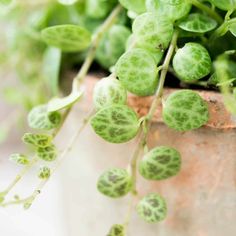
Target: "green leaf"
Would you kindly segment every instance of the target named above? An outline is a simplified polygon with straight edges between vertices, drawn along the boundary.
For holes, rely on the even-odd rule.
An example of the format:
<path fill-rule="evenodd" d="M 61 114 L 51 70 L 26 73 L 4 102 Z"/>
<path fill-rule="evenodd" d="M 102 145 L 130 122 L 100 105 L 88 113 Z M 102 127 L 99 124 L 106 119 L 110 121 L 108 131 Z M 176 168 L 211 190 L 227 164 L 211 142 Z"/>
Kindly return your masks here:
<path fill-rule="evenodd" d="M 136 17 L 133 23 L 132 28 L 135 39 L 135 47 L 143 48 L 149 51 L 153 54 L 160 52 L 167 48 L 171 40 L 173 33 L 173 25 L 171 21 L 160 17 L 155 13 L 153 12 L 146 12 Z"/>
<path fill-rule="evenodd" d="M 55 112 L 60 110 L 71 106 L 75 103 L 82 97 L 84 93 L 84 89 L 82 88 L 80 88 L 80 90 L 73 89 L 70 95 L 67 96 L 63 98 L 53 98 L 53 99 L 49 101 L 48 106 L 48 112 Z"/>
<path fill-rule="evenodd" d="M 115 72 L 124 87 L 130 92 L 140 96 L 146 96 L 154 94 L 157 86 L 158 80 L 158 71 L 155 60 L 151 54 L 149 54 L 147 50 L 136 48 L 128 51 L 120 57 L 118 61 L 115 66 Z"/>
<path fill-rule="evenodd" d="M 57 25 L 59 26 L 54 26 L 46 28 L 42 31 L 42 39 L 48 44 L 55 47 L 59 48 L 63 51 L 68 52 L 77 52 L 85 50 L 90 45 L 91 41 L 91 36 L 90 32 L 83 28 L 79 26 L 73 25 Z"/>
<path fill-rule="evenodd" d="M 58 94 L 59 82 L 59 76 L 61 61 L 61 50 L 57 48 L 49 47 L 45 52 L 43 56 L 43 73 L 46 80 L 50 87 L 53 95 L 54 95 Z"/>
<path fill-rule="evenodd" d="M 104 19 L 109 12 L 110 12 L 117 2 L 117 0 L 86 0 L 86 4 L 85 11 L 86 16 L 88 16 L 88 18 L 99 19 Z"/>
<path fill-rule="evenodd" d="M 111 77 L 106 77 L 97 82 L 94 88 L 93 95 L 93 102 L 96 109 L 98 110 L 106 106 L 114 104 L 126 104 L 127 100 L 127 92 L 123 85 L 122 85 L 120 81 L 115 78 Z"/>
<path fill-rule="evenodd" d="M 141 13 L 145 12 L 146 10 L 145 4 L 145 0 L 119 0 L 120 4 L 125 7 L 125 8 L 129 10 L 140 14 Z"/>
<path fill-rule="evenodd" d="M 164 103 L 163 108 L 162 116 L 164 121 L 166 125 L 178 131 L 186 131 L 195 129 L 199 128 L 208 122 L 209 118 L 208 106 L 206 102 L 197 93 L 190 90 L 181 90 L 171 94 Z"/>
<path fill-rule="evenodd" d="M 157 14 L 159 19 L 161 18 L 164 19 L 168 19 L 172 21 L 178 20 L 179 19 L 187 15 L 191 9 L 191 5 L 188 0 L 146 0 L 146 7 L 148 12 L 153 12 Z"/>
<path fill-rule="evenodd" d="M 186 82 L 190 82 L 198 80 L 206 76 L 210 73 L 212 64 L 210 56 L 206 48 L 201 45 L 202 44 L 196 43 L 186 43 L 183 48 L 179 48 L 174 56 L 173 61 L 173 67 L 179 79 Z"/>
<path fill-rule="evenodd" d="M 111 168 L 103 173 L 99 178 L 97 184 L 98 191 L 105 195 L 112 198 L 118 198 L 126 195 L 131 190 L 132 186 L 132 178 L 128 172 L 124 169 L 118 168 Z"/>
<path fill-rule="evenodd" d="M 125 236 L 125 228 L 124 226 L 119 224 L 116 224 L 112 226 L 107 236 Z"/>
<path fill-rule="evenodd" d="M 110 28 L 110 29 L 104 36 L 96 52 L 96 59 L 104 68 L 108 69 L 115 64 L 121 55 L 125 52 L 125 48 L 126 42 L 128 38 L 130 35 L 130 31 L 127 27 L 120 25 L 115 25 Z"/>
<path fill-rule="evenodd" d="M 167 214 L 167 207 L 165 199 L 161 196 L 159 194 L 151 193 L 146 196 L 138 203 L 137 208 L 137 212 L 139 216 L 147 222 L 150 223 L 155 223 L 161 221 L 165 219 Z"/>
<path fill-rule="evenodd" d="M 51 173 L 50 168 L 46 166 L 42 166 L 42 168 L 41 166 L 38 174 L 38 177 L 41 179 L 48 179 L 49 178 Z"/>
<path fill-rule="evenodd" d="M 142 176 L 147 179 L 154 180 L 160 180 L 168 178 L 174 176 L 180 171 L 181 163 L 181 158 L 180 154 L 176 149 L 169 147 L 164 146 L 160 146 L 153 149 L 146 153 L 141 161 L 140 160 L 139 167 L 139 171 Z"/>
<path fill-rule="evenodd" d="M 28 157 L 22 154 L 16 153 L 13 154 L 12 153 L 9 159 L 14 162 L 21 165 L 27 165 L 29 164 L 29 160 Z"/>
<path fill-rule="evenodd" d="M 213 19 L 205 15 L 198 13 L 194 13 L 189 15 L 188 16 L 188 17 L 180 21 L 178 25 L 180 28 L 186 31 L 200 33 L 204 33 L 212 30 L 217 26 L 217 22 Z"/>
<path fill-rule="evenodd" d="M 232 24 L 230 24 L 229 29 L 229 30 L 236 38 L 236 23 Z"/>
<path fill-rule="evenodd" d="M 38 147 L 37 150 L 37 156 L 41 159 L 45 161 L 54 161 L 56 159 L 57 155 L 57 150 L 54 144 L 49 145 L 51 146 L 43 147 Z"/>
<path fill-rule="evenodd" d="M 50 145 L 52 140 L 52 136 L 47 134 L 37 134 L 29 133 L 25 133 L 22 138 L 22 141 L 27 144 L 31 144 L 37 147 L 45 147 Z"/>
<path fill-rule="evenodd" d="M 214 5 L 220 9 L 227 11 L 228 10 L 232 10 L 236 9 L 236 0 L 210 0 Z"/>
<path fill-rule="evenodd" d="M 48 108 L 47 105 L 40 105 L 35 107 L 29 112 L 28 117 L 28 123 L 30 127 L 36 129 L 49 130 L 55 128 L 59 125 L 61 121 L 61 117 L 60 113 L 56 112 L 48 112 Z"/>
<path fill-rule="evenodd" d="M 91 119 L 91 125 L 95 132 L 101 137 L 107 141 L 113 143 L 123 143 L 128 141 L 134 138 L 138 131 L 139 127 L 139 123 L 138 118 L 136 114 L 132 109 L 125 105 L 112 105 L 104 108 L 98 111 Z"/>
<path fill-rule="evenodd" d="M 153 45 L 151 45 L 152 43 L 151 44 L 146 42 L 145 44 L 140 43 L 140 41 L 136 39 L 134 34 L 131 34 L 127 40 L 126 45 L 126 51 L 130 50 L 134 48 L 140 48 L 145 50 L 151 55 L 152 55 L 155 61 L 155 62 L 157 66 L 160 62 L 163 56 L 164 52 L 162 49 L 158 48 L 153 48 Z"/>
<path fill-rule="evenodd" d="M 72 5 L 78 1 L 79 0 L 58 0 L 58 2 L 64 5 Z"/>

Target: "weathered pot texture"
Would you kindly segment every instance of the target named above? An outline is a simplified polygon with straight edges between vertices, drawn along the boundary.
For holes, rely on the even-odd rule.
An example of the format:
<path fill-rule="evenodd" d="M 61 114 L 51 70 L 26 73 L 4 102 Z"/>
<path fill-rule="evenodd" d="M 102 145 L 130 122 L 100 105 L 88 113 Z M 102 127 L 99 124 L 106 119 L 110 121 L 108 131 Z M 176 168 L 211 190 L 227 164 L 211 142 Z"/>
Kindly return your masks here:
<path fill-rule="evenodd" d="M 177 176 L 161 181 L 147 181 L 138 175 L 138 196 L 136 201 L 147 193 L 152 192 L 160 193 L 166 199 L 168 206 L 168 215 L 165 221 L 158 224 L 150 224 L 143 222 L 133 210 L 128 236 L 144 236 L 142 235 L 154 236 L 158 235 L 163 236 L 236 236 L 236 230 L 234 223 L 236 216 L 236 143 L 236 119 L 225 109 L 222 97 L 219 93 L 213 92 L 198 92 L 209 103 L 210 119 L 207 125 L 199 129 L 188 132 L 177 132 L 164 125 L 161 119 L 161 106 L 157 109 L 148 138 L 148 144 L 150 148 L 160 145 L 166 145 L 176 148 L 182 154 L 182 166 L 181 171 Z M 69 206 L 67 214 L 70 218 L 70 235 L 93 235 L 105 235 L 112 224 L 123 222 L 128 208 L 129 196 L 117 200 L 109 199 L 96 191 L 96 181 L 99 175 L 106 169 L 110 167 L 122 167 L 126 168 L 137 144 L 136 140 L 123 144 L 116 145 L 107 143 L 98 137 L 91 128 L 87 128 L 79 139 L 78 144 L 72 153 L 80 158 L 73 158 L 67 162 L 67 173 L 63 177 L 66 182 L 67 197 Z M 92 91 L 97 79 L 88 77 L 87 82 L 87 89 L 85 99 L 80 105 L 79 112 L 75 111 L 72 122 L 78 122 L 78 117 L 83 117 L 90 109 L 92 102 Z M 129 94 L 128 104 L 135 109 L 140 116 L 145 115 L 150 107 L 153 97 L 137 97 Z M 164 98 L 174 91 L 173 89 L 165 89 Z M 69 127 L 68 132 L 74 129 Z M 77 227 L 79 221 L 81 227 Z"/>

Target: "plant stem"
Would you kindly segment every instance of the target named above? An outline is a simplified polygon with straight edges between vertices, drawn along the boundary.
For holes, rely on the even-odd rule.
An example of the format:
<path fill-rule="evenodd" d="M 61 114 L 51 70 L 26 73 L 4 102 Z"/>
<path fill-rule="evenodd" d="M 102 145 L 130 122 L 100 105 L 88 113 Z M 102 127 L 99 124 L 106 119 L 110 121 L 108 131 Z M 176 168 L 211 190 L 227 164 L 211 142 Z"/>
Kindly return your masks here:
<path fill-rule="evenodd" d="M 74 80 L 74 82 L 78 84 L 78 86 L 82 83 L 94 59 L 96 53 L 97 47 L 98 47 L 104 33 L 113 25 L 116 20 L 122 9 L 121 5 L 118 5 L 112 12 L 110 15 L 105 21 L 94 36 L 90 47 L 86 58 L 79 72 L 76 76 Z"/>
<path fill-rule="evenodd" d="M 78 137 L 84 129 L 88 123 L 91 117 L 94 113 L 94 110 L 92 110 L 84 120 L 80 127 L 76 131 L 72 137 L 69 143 L 63 151 L 60 156 L 59 159 L 56 164 L 51 171 L 51 175 L 55 173 L 58 168 L 67 156 L 67 155 L 71 150 Z M 36 198 L 41 192 L 43 188 L 49 180 L 51 178 L 47 178 L 40 181 L 38 185 L 35 189 L 31 195 L 25 198 L 11 201 L 0 204 L 4 207 L 6 206 L 16 204 L 27 204 L 31 205 Z"/>
<path fill-rule="evenodd" d="M 222 36 L 226 34 L 228 32 L 229 28 L 229 27 L 231 24 L 235 24 L 236 22 L 236 18 L 233 18 L 229 20 L 225 20 L 212 34 L 209 40 L 209 42 L 211 42 L 217 38 Z"/>
<path fill-rule="evenodd" d="M 136 196 L 137 194 L 136 184 L 137 180 L 137 161 L 146 144 L 146 142 L 147 136 L 151 126 L 151 121 L 158 106 L 161 101 L 163 90 L 165 80 L 170 63 L 172 57 L 177 43 L 178 35 L 178 31 L 175 31 L 172 38 L 168 51 L 163 64 L 162 67 L 160 78 L 156 92 L 150 108 L 145 120 L 144 119 L 144 124 L 145 128 L 141 127 L 140 130 L 140 135 L 139 139 L 138 144 L 135 150 L 132 158 L 130 163 L 131 167 L 131 174 L 133 182 L 132 196 Z M 129 219 L 127 219 L 125 223 L 126 227 L 128 225 Z M 130 214 L 129 212 L 128 216 L 128 218 Z"/>
<path fill-rule="evenodd" d="M 196 7 L 203 11 L 204 11 L 210 16 L 214 19 L 220 24 L 222 24 L 223 20 L 221 16 L 219 14 L 209 7 L 202 3 L 197 0 L 187 0 Z"/>
<path fill-rule="evenodd" d="M 24 167 L 17 175 L 15 178 L 3 192 L 2 191 L 0 195 L 5 197 L 13 188 L 21 179 L 28 171 L 37 161 L 37 159 L 38 158 L 34 157 L 29 164 Z"/>
<path fill-rule="evenodd" d="M 93 61 L 95 56 L 96 50 L 100 42 L 103 35 L 114 23 L 117 17 L 121 11 L 122 9 L 121 5 L 117 5 L 117 6 L 111 13 L 95 34 L 89 50 L 85 60 L 79 72 L 73 81 L 73 87 L 79 87 L 83 81 Z M 35 157 L 30 164 L 24 167 L 15 178 L 7 188 L 2 192 L 0 192 L 1 196 L 5 197 L 10 191 L 21 179 L 28 171 L 37 161 L 37 158 Z M 60 126 L 53 132 L 53 136 L 55 139 L 55 137 L 60 131 L 63 125 L 73 106 L 71 106 L 65 110 Z"/>
<path fill-rule="evenodd" d="M 127 214 L 125 220 L 123 224 L 125 228 L 125 230 L 126 232 L 131 218 L 132 212 L 133 207 L 135 198 L 136 195 L 132 194 L 130 197 L 128 207 Z"/>
<path fill-rule="evenodd" d="M 230 20 L 230 18 L 231 14 L 235 11 L 232 9 L 230 10 L 228 10 L 225 16 L 225 20 Z"/>
<path fill-rule="evenodd" d="M 34 156 L 29 164 L 27 165 L 17 174 L 15 178 L 4 191 L 0 193 L 0 195 L 5 197 L 14 187 L 22 178 L 31 168 L 38 160 L 37 156 Z M 70 111 L 70 108 L 64 112 L 60 126 L 57 128 L 55 130 L 52 135 L 54 139 L 60 130 L 64 123 Z"/>

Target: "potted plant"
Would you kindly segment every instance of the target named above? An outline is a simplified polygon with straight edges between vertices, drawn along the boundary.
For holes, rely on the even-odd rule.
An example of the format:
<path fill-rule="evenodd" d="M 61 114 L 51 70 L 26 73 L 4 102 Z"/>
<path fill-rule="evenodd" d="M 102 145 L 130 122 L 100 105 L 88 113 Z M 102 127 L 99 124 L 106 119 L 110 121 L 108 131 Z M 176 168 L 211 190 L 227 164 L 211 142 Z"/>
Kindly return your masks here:
<path fill-rule="evenodd" d="M 195 0 L 170 1 L 158 0 L 135 1 L 129 0 L 120 0 L 118 6 L 115 1 L 60 1 L 61 4 L 72 4 L 77 12 L 77 17 L 84 16 L 83 26 L 63 22 L 52 26 L 45 14 L 43 24 L 32 33 L 41 31 L 39 40 L 53 48 L 47 48 L 46 61 L 57 65 L 51 74 L 56 81 L 60 65 L 61 52 L 65 52 L 64 60 L 74 63 L 83 62 L 79 71 L 73 78 L 71 92 L 63 97 L 55 97 L 47 103 L 36 106 L 30 111 L 27 118 L 29 127 L 40 132 L 28 132 L 23 135 L 23 142 L 33 147 L 34 152 L 32 158 L 20 153 L 11 154 L 11 159 L 17 163 L 24 165 L 23 169 L 1 194 L 1 205 L 23 204 L 25 210 L 30 207 L 59 165 L 66 157 L 85 127 L 89 124 L 98 136 L 109 143 L 117 144 L 129 142 L 136 137 L 134 152 L 130 152 L 129 161 L 122 159 L 118 165 L 103 171 L 97 181 L 97 191 L 110 198 L 118 198 L 129 195 L 128 210 L 124 220 L 120 219 L 111 226 L 108 235 L 127 235 L 134 209 L 141 219 L 148 223 L 164 222 L 149 228 L 163 235 L 222 235 L 227 229 L 227 235 L 235 234 L 227 222 L 218 228 L 207 227 L 203 220 L 191 221 L 191 217 L 205 216 L 208 222 L 219 222 L 219 210 L 225 217 L 225 221 L 231 222 L 233 212 L 227 209 L 234 206 L 232 202 L 233 170 L 226 175 L 224 171 L 234 162 L 233 155 L 235 148 L 231 138 L 236 136 L 232 130 L 235 126 L 235 69 L 235 23 L 234 13 L 236 3 L 230 1 L 212 0 L 208 3 Z M 75 104 L 79 103 L 83 96 L 87 97 L 86 107 L 88 112 L 63 151 L 59 153 L 54 141 Z M 36 165 L 40 160 L 46 163 L 56 161 L 51 167 L 46 164 L 39 169 L 38 177 L 42 180 L 29 197 L 6 200 L 7 195 L 31 167 Z M 94 59 L 112 72 L 94 84 L 95 80 L 85 79 Z M 85 17 L 100 19 L 91 22 L 95 24 L 107 15 L 98 28 L 89 24 Z M 199 91 L 195 88 L 214 88 L 223 93 Z M 218 146 L 222 138 L 226 144 L 227 150 Z M 137 235 L 141 230 L 133 225 L 132 234 Z M 220 207 L 212 214 L 207 213 L 216 205 Z M 177 84 L 176 89 L 166 89 L 165 84 L 173 87 Z M 223 189 L 227 189 L 228 196 L 223 195 Z M 131 21 L 124 15 L 125 8 Z M 224 177 L 227 184 L 221 183 Z"/>

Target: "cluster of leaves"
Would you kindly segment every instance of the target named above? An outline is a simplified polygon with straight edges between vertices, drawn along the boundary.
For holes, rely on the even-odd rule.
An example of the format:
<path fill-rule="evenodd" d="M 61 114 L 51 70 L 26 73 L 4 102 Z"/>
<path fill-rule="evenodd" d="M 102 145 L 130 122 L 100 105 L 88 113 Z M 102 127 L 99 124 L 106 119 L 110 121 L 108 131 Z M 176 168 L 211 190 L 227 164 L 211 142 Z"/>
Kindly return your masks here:
<path fill-rule="evenodd" d="M 0 63 L 2 72 L 13 71 L 15 72 L 20 81 L 20 87 L 15 88 L 9 87 L 4 89 L 3 94 L 6 100 L 10 103 L 19 104 L 29 111 L 34 106 L 45 102 L 53 95 L 57 95 L 59 91 L 59 82 L 60 75 L 65 70 L 81 63 L 84 59 L 84 52 L 90 44 L 90 40 L 87 40 L 93 32 L 95 32 L 103 20 L 114 6 L 117 1 L 96 1 L 92 0 L 84 1 L 55 1 L 48 0 L 44 1 L 38 0 L 33 2 L 29 1 L 19 1 L 21 0 L 12 1 L 1 0 L 0 5 L 0 18 L 4 27 L 4 33 L 0 43 L 4 45 L 1 49 Z M 123 43 L 129 35 L 129 29 L 124 26 L 123 22 L 125 23 L 127 18 L 124 15 L 120 20 L 120 25 L 116 26 L 105 36 L 114 52 L 102 53 L 107 51 L 107 45 L 104 44 L 99 51 L 97 57 L 98 62 L 106 68 L 110 67 L 104 62 L 112 60 L 113 62 L 124 52 L 124 48 L 115 46 Z M 45 31 L 41 37 L 40 31 L 45 28 L 56 25 L 59 28 L 51 29 L 58 32 L 60 38 L 60 25 L 65 24 L 72 26 L 79 25 L 86 28 L 84 40 L 87 46 L 81 42 L 76 40 L 76 34 L 80 34 L 79 30 L 74 30 L 74 39 L 72 45 L 72 28 L 71 31 L 71 41 L 67 42 L 72 46 L 65 45 L 61 48 L 57 48 L 53 46 L 61 46 L 54 43 L 50 44 L 50 40 L 46 35 L 51 33 L 50 29 Z M 44 42 L 44 37 L 49 43 L 48 47 Z M 122 31 L 122 37 L 118 32 Z M 74 52 L 76 53 L 70 54 L 66 52 Z"/>
<path fill-rule="evenodd" d="M 32 109 L 28 115 L 28 123 L 31 128 L 38 130 L 40 130 L 40 133 L 25 133 L 22 138 L 22 140 L 25 144 L 30 145 L 33 149 L 34 153 L 32 159 L 27 155 L 20 153 L 14 153 L 10 155 L 10 160 L 17 164 L 26 166 L 26 170 L 32 166 L 32 165 L 41 160 L 43 163 L 40 167 L 37 174 L 40 179 L 44 180 L 49 178 L 51 173 L 50 169 L 44 162 L 51 162 L 57 159 L 58 153 L 56 146 L 53 143 L 53 135 L 46 133 L 42 133 L 42 131 L 46 131 L 51 130 L 56 128 L 60 125 L 61 121 L 61 114 L 58 112 L 48 112 L 45 105 L 41 105 Z M 7 188 L 6 190 L 0 193 L 1 198 L 1 202 L 4 202 L 6 194 L 11 190 Z M 31 202 L 35 199 L 30 198 L 24 202 L 24 208 L 30 208 Z M 20 174 L 16 180 L 17 181 L 22 177 Z M 21 199 L 17 199 L 16 201 L 21 201 Z"/>
<path fill-rule="evenodd" d="M 214 76 L 214 86 L 221 86 L 222 79 L 228 81 L 233 86 L 234 79 L 232 74 L 236 65 L 232 59 L 228 60 L 235 52 L 222 56 L 225 52 L 224 48 L 214 56 L 212 52 L 211 40 L 217 32 L 216 27 L 220 27 L 231 20 L 225 17 L 225 22 L 221 25 L 218 18 L 199 10 L 192 5 L 190 1 L 185 0 L 173 1 L 156 0 L 139 1 L 123 0 L 119 2 L 129 10 L 136 13 L 132 25 L 132 33 L 129 37 L 126 48 L 126 52 L 119 58 L 114 67 L 114 73 L 109 77 L 98 82 L 94 90 L 94 102 L 97 112 L 91 119 L 91 124 L 95 132 L 106 141 L 113 143 L 122 143 L 133 139 L 142 128 L 145 117 L 138 119 L 136 113 L 126 105 L 126 91 L 139 96 L 147 96 L 154 95 L 158 89 L 160 68 L 166 67 L 163 56 L 170 46 L 176 47 L 172 62 L 172 70 L 174 74 L 182 83 L 191 84 L 196 84 L 203 79 L 209 84 L 213 85 Z M 187 89 L 172 93 L 163 103 L 163 120 L 167 126 L 178 131 L 188 131 L 199 128 L 208 122 L 209 116 L 207 103 L 195 92 Z M 139 163 L 139 174 L 149 180 L 162 180 L 177 175 L 181 168 L 181 154 L 173 148 L 160 146 L 148 151 Z M 98 190 L 103 194 L 109 197 L 115 198 L 124 196 L 130 192 L 134 191 L 135 180 L 129 170 L 118 168 L 113 168 L 104 172 L 100 177 L 97 184 Z M 139 216 L 148 222 L 157 222 L 163 220 L 167 214 L 167 207 L 164 198 L 156 193 L 151 193 L 141 199 L 136 208 Z M 232 1 L 228 1 L 228 6 L 218 1 L 211 1 L 214 6 L 224 10 L 228 10 L 228 14 L 232 14 L 236 6 Z M 169 45 L 175 31 L 179 31 L 179 38 L 176 45 Z M 215 14 L 214 9 L 201 4 Z M 231 94 L 235 89 L 231 88 L 227 92 Z M 233 35 L 232 24 L 229 29 Z M 113 234 L 109 235 L 126 235 L 121 233 Z M 225 40 L 223 36 L 220 40 Z M 233 37 L 228 35 L 224 37 Z M 215 35 L 218 37 L 223 35 Z"/>
<path fill-rule="evenodd" d="M 104 67 L 112 72 L 110 76 L 102 79 L 95 86 L 93 96 L 93 105 L 95 109 L 95 113 L 89 121 L 95 133 L 105 140 L 111 143 L 124 143 L 134 139 L 139 133 L 142 138 L 138 145 L 138 155 L 133 155 L 131 168 L 114 168 L 104 171 L 98 180 L 97 185 L 98 191 L 107 196 L 113 198 L 123 197 L 129 193 L 136 195 L 136 165 L 140 174 L 144 179 L 159 181 L 175 176 L 181 171 L 181 155 L 175 148 L 167 146 L 158 146 L 149 150 L 146 139 L 153 116 L 162 95 L 165 78 L 168 70 L 183 84 L 199 84 L 204 81 L 206 85 L 218 86 L 230 99 L 228 103 L 230 110 L 234 111 L 235 105 L 235 62 L 234 39 L 233 44 L 229 43 L 235 35 L 235 28 L 236 20 L 232 17 L 236 8 L 236 2 L 231 0 L 211 0 L 210 4 L 195 0 L 119 0 L 120 4 L 127 9 L 128 15 L 132 20 L 132 26 L 127 28 L 126 17 L 118 19 L 115 25 L 105 28 L 102 35 L 96 31 L 97 27 L 108 13 L 113 8 L 117 1 L 102 1 L 89 0 L 85 1 L 65 0 L 58 0 L 62 4 L 69 4 L 68 9 L 74 13 L 72 21 L 68 20 L 68 15 L 64 8 L 56 14 L 60 19 L 49 18 L 50 14 L 55 15 L 51 8 L 39 29 L 40 33 L 40 43 L 48 46 L 46 55 L 48 56 L 46 61 L 55 60 L 55 64 L 49 68 L 50 74 L 53 81 L 57 81 L 50 68 L 57 72 L 61 66 L 58 62 L 59 55 L 71 60 L 75 63 L 85 59 L 79 75 L 75 77 L 71 92 L 68 96 L 61 98 L 57 97 L 45 104 L 34 107 L 28 115 L 28 122 L 30 127 L 36 129 L 51 130 L 59 128 L 63 121 L 61 114 L 62 110 L 68 111 L 83 95 L 81 84 L 91 62 L 95 58 Z M 184 89 L 173 93 L 163 100 L 163 106 L 162 117 L 165 124 L 170 128 L 180 132 L 193 130 L 201 127 L 208 122 L 209 116 L 207 103 L 195 92 L 189 89 Z M 146 221 L 152 223 L 164 220 L 167 215 L 167 202 L 159 193 L 150 193 L 140 199 L 136 207 L 138 215 Z M 53 137 L 47 134 L 24 134 L 23 141 L 36 147 L 36 156 L 45 161 L 53 161 L 57 156 L 55 147 L 52 143 Z M 154 100 L 148 115 L 139 118 L 134 110 L 127 105 L 127 92 L 132 93 L 140 97 L 154 95 Z M 111 228 L 109 235 L 125 235 L 125 224 L 118 224 Z M 26 156 L 21 154 L 14 154 L 11 159 L 26 165 L 30 163 Z M 40 169 L 39 178 L 47 178 L 51 174 L 47 166 Z M 140 148 L 146 150 L 138 163 Z M 56 58 L 49 51 L 54 52 L 59 51 Z M 226 15 L 224 22 L 222 16 Z"/>
<path fill-rule="evenodd" d="M 51 96 L 57 96 L 60 91 L 60 78 L 65 72 L 82 63 L 84 59 L 85 53 L 91 41 L 91 36 L 97 29 L 109 12 L 114 6 L 116 1 L 56 1 L 49 0 L 43 1 L 39 0 L 33 1 L 20 1 L 0 0 L 0 19 L 4 29 L 3 36 L 0 40 L 1 45 L 0 52 L 0 71 L 4 76 L 10 72 L 9 79 L 14 72 L 18 80 L 15 87 L 10 80 L 1 90 L 3 96 L 6 101 L 11 104 L 16 104 L 21 106 L 28 111 L 33 107 L 39 104 L 46 103 Z M 129 35 L 130 31 L 124 24 L 128 19 L 124 14 L 120 18 L 119 23 L 110 30 L 104 38 L 107 38 L 97 52 L 97 62 L 105 68 L 108 68 L 115 63 L 118 57 L 124 52 L 126 39 Z M 74 39 L 69 40 L 70 48 L 65 45 L 62 48 L 54 47 L 59 45 L 50 44 L 50 38 L 51 31 L 60 31 L 62 23 L 74 29 Z M 6 138 L 13 121 L 7 121 L 9 128 L 5 124 L 1 124 L 1 134 L 0 141 L 5 141 Z M 80 25 L 85 35 L 84 39 L 85 45 L 81 42 L 77 41 L 76 34 L 82 33 L 75 26 Z M 45 30 L 41 36 L 41 30 L 54 25 L 58 26 L 54 29 Z M 44 40 L 49 41 L 49 45 L 45 44 Z M 70 98 L 76 96 L 80 96 L 74 93 Z M 108 50 L 109 46 L 113 51 Z M 71 38 L 73 29 L 71 29 Z M 122 34 L 118 34 L 121 30 Z M 111 63 L 109 66 L 108 61 Z"/>

